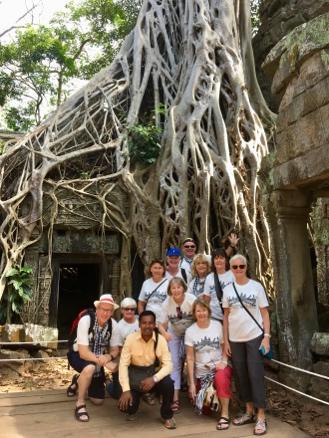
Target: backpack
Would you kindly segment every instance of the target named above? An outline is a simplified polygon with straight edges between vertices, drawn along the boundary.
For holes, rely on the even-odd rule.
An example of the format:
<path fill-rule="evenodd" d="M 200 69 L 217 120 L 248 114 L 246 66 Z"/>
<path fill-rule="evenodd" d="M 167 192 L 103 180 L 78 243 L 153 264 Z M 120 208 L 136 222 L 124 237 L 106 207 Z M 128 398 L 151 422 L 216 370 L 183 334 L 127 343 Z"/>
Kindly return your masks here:
<path fill-rule="evenodd" d="M 69 332 L 68 341 L 68 346 L 69 350 L 73 350 L 73 346 L 76 340 L 77 336 L 77 330 L 79 322 L 81 318 L 87 315 L 89 315 L 90 319 L 90 324 L 88 332 L 88 335 L 93 332 L 96 318 L 95 310 L 91 308 L 81 310 L 75 319 L 73 321 Z M 112 321 L 110 317 L 108 321 L 107 320 L 108 328 L 109 338 L 111 338 L 112 332 Z"/>

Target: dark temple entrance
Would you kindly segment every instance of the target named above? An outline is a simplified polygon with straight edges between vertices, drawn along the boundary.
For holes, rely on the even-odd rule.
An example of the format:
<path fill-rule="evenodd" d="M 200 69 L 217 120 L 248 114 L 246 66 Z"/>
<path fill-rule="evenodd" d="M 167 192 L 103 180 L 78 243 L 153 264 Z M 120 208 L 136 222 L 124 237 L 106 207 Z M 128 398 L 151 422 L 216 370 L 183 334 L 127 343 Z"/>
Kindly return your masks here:
<path fill-rule="evenodd" d="M 100 265 L 89 263 L 76 263 L 68 264 L 64 263 L 59 265 L 59 285 L 58 304 L 57 323 L 59 339 L 67 339 L 70 327 L 75 318 L 82 309 L 93 307 L 93 302 L 99 297 L 100 277 Z"/>

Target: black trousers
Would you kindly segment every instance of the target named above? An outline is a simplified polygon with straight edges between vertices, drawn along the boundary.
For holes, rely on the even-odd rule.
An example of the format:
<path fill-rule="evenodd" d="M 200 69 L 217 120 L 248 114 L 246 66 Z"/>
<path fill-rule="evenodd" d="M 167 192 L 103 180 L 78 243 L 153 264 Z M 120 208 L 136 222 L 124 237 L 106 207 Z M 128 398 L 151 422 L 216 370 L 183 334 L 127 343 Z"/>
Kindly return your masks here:
<path fill-rule="evenodd" d="M 173 381 L 170 376 L 167 376 L 157 383 L 156 383 L 152 391 L 155 391 L 157 394 L 162 396 L 162 402 L 160 410 L 161 417 L 166 420 L 173 417 L 173 412 L 171 408 L 171 405 L 173 401 L 174 389 L 174 385 Z M 132 405 L 128 407 L 127 412 L 129 414 L 135 414 L 138 409 L 140 401 L 140 397 L 144 394 L 140 391 L 136 390 L 131 390 L 133 400 Z"/>
<path fill-rule="evenodd" d="M 234 376 L 238 387 L 239 397 L 243 402 L 252 402 L 256 408 L 266 408 L 265 398 L 264 367 L 263 358 L 259 350 L 260 345 L 263 337 L 261 336 L 246 342 L 230 342 L 232 357 L 232 361 Z"/>

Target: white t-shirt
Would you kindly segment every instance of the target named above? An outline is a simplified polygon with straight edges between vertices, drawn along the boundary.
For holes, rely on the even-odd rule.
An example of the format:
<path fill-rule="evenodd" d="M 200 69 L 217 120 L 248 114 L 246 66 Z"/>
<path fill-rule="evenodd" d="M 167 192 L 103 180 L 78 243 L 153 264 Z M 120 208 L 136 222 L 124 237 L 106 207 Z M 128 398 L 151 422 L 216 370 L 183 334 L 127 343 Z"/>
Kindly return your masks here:
<path fill-rule="evenodd" d="M 176 275 L 175 276 L 171 275 L 168 271 L 166 271 L 165 276 L 169 281 L 173 278 L 176 277 L 183 279 L 185 283 L 185 278 L 184 278 L 180 267 Z M 191 273 L 185 270 L 187 279 L 186 284 L 188 284 L 191 280 Z"/>
<path fill-rule="evenodd" d="M 207 276 L 204 288 L 204 295 L 210 296 L 210 306 L 212 314 L 211 313 L 211 318 L 217 320 L 223 320 L 223 313 L 220 304 L 218 300 L 216 291 L 215 286 L 214 273 L 211 273 Z M 226 286 L 234 282 L 234 277 L 233 272 L 229 270 L 222 274 L 217 274 L 223 291 Z"/>
<path fill-rule="evenodd" d="M 116 330 L 113 334 L 113 343 L 112 341 L 113 346 L 123 346 L 124 343 L 127 336 L 131 333 L 138 331 L 139 327 L 139 323 L 138 318 L 136 315 L 135 320 L 133 323 L 129 323 L 122 318 L 117 324 Z"/>
<path fill-rule="evenodd" d="M 164 302 L 160 319 L 160 322 L 163 323 L 169 322 L 169 327 L 177 336 L 181 336 L 185 333 L 186 329 L 192 325 L 194 321 L 192 310 L 193 303 L 196 298 L 193 294 L 185 293 L 184 302 L 180 305 L 178 305 L 171 296 L 168 296 Z M 181 314 L 179 315 L 177 311 L 178 306 L 180 308 Z"/>
<path fill-rule="evenodd" d="M 148 278 L 150 279 L 145 280 L 142 287 L 138 300 L 143 301 L 147 303 L 145 309 L 146 310 L 150 310 L 154 312 L 156 316 L 156 321 L 160 320 L 161 313 L 162 309 L 162 305 L 167 297 L 168 280 L 164 278 L 160 280 L 157 284 L 152 278 Z M 153 294 L 152 292 L 157 288 L 157 289 Z"/>
<path fill-rule="evenodd" d="M 78 345 L 90 346 L 89 345 L 89 341 L 92 337 L 92 332 L 88 333 L 90 327 L 91 319 L 89 315 L 84 315 L 79 321 L 77 329 L 77 337 L 76 341 L 73 346 L 73 351 L 78 351 Z M 114 346 L 113 341 L 117 327 L 117 322 L 112 318 L 111 317 L 112 325 L 112 333 L 110 341 L 110 347 Z"/>
<path fill-rule="evenodd" d="M 251 317 L 241 305 L 239 300 L 235 292 L 232 283 L 223 290 L 223 307 L 230 309 L 228 320 L 229 340 L 233 342 L 245 342 L 254 339 L 262 334 L 261 330 L 252 319 Z M 268 301 L 263 286 L 255 280 L 250 279 L 245 285 L 241 285 L 234 283 L 238 293 L 243 303 L 261 326 L 263 326 L 262 315 L 261 317 L 260 308 L 268 307 Z"/>
<path fill-rule="evenodd" d="M 206 278 L 199 279 L 198 277 L 195 277 L 189 282 L 187 292 L 193 295 L 197 298 L 204 294 L 204 290 Z M 196 287 L 195 285 L 196 283 Z"/>
<path fill-rule="evenodd" d="M 180 268 L 185 270 L 188 277 L 192 278 L 191 270 L 192 266 L 192 259 L 190 263 L 185 257 L 182 257 L 180 265 Z"/>
<path fill-rule="evenodd" d="M 203 375 L 208 373 L 215 368 L 215 363 L 221 360 L 222 356 L 222 350 L 221 345 L 223 342 L 223 332 L 221 323 L 211 319 L 208 328 L 201 328 L 195 323 L 185 331 L 185 345 L 193 347 L 195 354 L 195 375 L 198 379 Z"/>

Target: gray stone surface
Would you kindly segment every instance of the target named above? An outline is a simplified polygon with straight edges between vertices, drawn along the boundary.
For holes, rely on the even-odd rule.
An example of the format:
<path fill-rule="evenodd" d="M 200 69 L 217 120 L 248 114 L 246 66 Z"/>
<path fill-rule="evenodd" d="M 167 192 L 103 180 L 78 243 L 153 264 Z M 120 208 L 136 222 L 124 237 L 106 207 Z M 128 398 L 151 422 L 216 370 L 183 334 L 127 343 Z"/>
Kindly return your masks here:
<path fill-rule="evenodd" d="M 311 348 L 312 352 L 320 356 L 328 356 L 329 358 L 329 333 L 324 333 L 316 332 L 315 334 L 314 332 L 311 342 Z"/>

